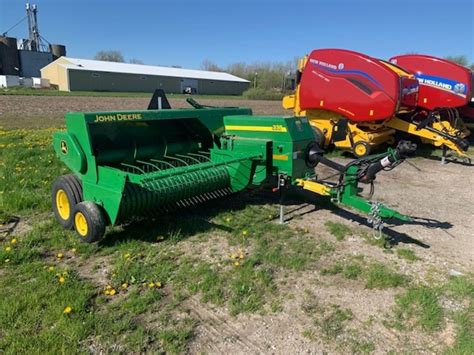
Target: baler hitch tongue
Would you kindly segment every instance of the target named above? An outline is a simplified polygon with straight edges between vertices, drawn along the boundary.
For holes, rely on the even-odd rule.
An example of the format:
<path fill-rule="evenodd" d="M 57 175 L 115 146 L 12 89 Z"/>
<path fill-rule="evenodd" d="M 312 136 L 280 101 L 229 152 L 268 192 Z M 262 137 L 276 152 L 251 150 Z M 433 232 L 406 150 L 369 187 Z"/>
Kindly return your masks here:
<path fill-rule="evenodd" d="M 412 218 L 389 208 L 378 202 L 372 202 L 370 210 L 368 215 L 367 222 L 372 225 L 373 231 L 374 231 L 373 235 L 375 239 L 380 240 L 383 236 L 383 229 L 385 226 L 384 219 L 396 218 L 402 221 L 408 222 L 412 221 Z"/>
<path fill-rule="evenodd" d="M 368 215 L 368 222 L 373 226 L 375 237 L 380 239 L 384 225 L 384 221 L 393 218 L 408 222 L 412 220 L 409 216 L 400 213 L 378 202 L 368 200 L 358 195 L 360 189 L 358 183 L 372 183 L 371 196 L 373 192 L 373 181 L 375 180 L 376 174 L 382 170 L 391 170 L 401 163 L 410 155 L 414 153 L 416 149 L 416 145 L 408 141 L 401 141 L 394 150 L 389 148 L 387 152 L 357 159 L 344 166 L 340 164 L 323 157 L 321 152 L 316 146 L 312 146 L 308 151 L 308 160 L 312 165 L 323 164 L 340 172 L 339 183 L 336 185 L 316 180 L 314 181 L 301 179 L 297 180 L 297 184 L 306 190 L 322 195 L 331 196 L 331 201 L 336 204 L 340 204 L 349 207 L 354 208 Z"/>

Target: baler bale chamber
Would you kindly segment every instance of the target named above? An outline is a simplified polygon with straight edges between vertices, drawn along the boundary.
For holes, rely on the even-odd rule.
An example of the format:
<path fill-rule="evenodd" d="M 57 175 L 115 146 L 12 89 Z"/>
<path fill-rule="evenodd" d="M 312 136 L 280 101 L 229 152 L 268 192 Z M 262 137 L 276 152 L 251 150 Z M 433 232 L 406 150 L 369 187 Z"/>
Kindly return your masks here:
<path fill-rule="evenodd" d="M 184 206 L 229 193 L 233 189 L 228 164 L 238 170 L 242 165 L 249 164 L 246 159 L 227 157 L 220 159 L 211 156 L 211 149 L 218 143 L 223 130 L 223 119 L 224 115 L 251 114 L 250 109 L 213 109 L 199 110 L 193 109 L 105 113 L 72 113 L 66 115 L 67 132 L 59 132 L 54 135 L 54 147 L 56 152 L 74 174 L 58 178 L 53 187 L 53 209 L 57 218 L 65 228 L 74 228 L 86 239 L 93 235 L 102 235 L 106 224 L 115 224 L 137 216 L 150 215 L 177 206 Z M 86 219 L 89 215 L 101 223 L 89 223 L 99 227 L 97 231 L 88 230 Z M 85 209 L 74 217 L 73 209 L 79 204 L 78 208 Z"/>

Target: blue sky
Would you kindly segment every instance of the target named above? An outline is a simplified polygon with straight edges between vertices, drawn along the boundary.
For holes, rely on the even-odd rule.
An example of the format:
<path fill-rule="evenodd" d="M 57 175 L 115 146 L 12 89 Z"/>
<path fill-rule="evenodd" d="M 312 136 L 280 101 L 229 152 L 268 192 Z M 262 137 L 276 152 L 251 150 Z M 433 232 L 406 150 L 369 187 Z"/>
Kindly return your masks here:
<path fill-rule="evenodd" d="M 127 59 L 138 58 L 147 64 L 166 65 L 179 65 L 189 68 L 198 68 L 206 58 L 222 66 L 236 62 L 248 62 L 286 61 L 302 56 L 315 48 L 347 48 L 385 59 L 393 55 L 409 52 L 425 53 L 437 56 L 456 55 L 466 55 L 474 63 L 474 0 L 401 0 L 397 1 L 379 0 L 301 0 L 297 1 L 267 0 L 154 0 L 31 0 L 39 6 L 39 30 L 49 42 L 66 44 L 69 57 L 91 58 L 101 49 L 119 49 Z M 24 0 L 0 0 L 0 34 L 24 16 Z M 25 22 L 8 34 L 17 37 L 26 37 L 28 32 Z"/>

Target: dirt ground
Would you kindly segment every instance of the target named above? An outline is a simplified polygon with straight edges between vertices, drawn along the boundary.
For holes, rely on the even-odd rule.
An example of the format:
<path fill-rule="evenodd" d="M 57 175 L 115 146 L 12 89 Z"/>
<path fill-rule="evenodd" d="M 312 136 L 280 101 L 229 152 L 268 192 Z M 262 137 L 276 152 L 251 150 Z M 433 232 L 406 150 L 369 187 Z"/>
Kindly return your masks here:
<path fill-rule="evenodd" d="M 6 129 L 25 128 L 38 128 L 55 127 L 63 125 L 64 121 L 64 114 L 68 112 L 81 111 L 137 110 L 146 109 L 150 100 L 149 98 L 105 97 L 72 97 L 34 96 L 8 95 L 0 95 L 0 126 Z M 218 100 L 202 99 L 196 98 L 200 104 L 208 105 L 251 107 L 255 114 L 267 115 L 286 114 L 279 101 L 260 101 L 236 99 Z M 177 108 L 192 107 L 183 99 L 175 99 L 173 98 L 169 100 L 172 108 Z"/>
<path fill-rule="evenodd" d="M 385 353 L 390 351 L 431 353 L 439 351 L 453 342 L 454 332 L 452 324 L 446 324 L 440 332 L 425 336 L 416 331 L 404 333 L 385 327 L 382 323 L 395 303 L 394 296 L 404 290 L 396 288 L 378 290 L 365 288 L 363 281 L 347 280 L 340 276 L 323 276 L 318 267 L 314 271 L 297 273 L 286 285 L 292 295 L 282 301 L 282 311 L 272 314 L 241 314 L 232 318 L 226 308 L 200 302 L 198 297 L 191 299 L 188 304 L 190 314 L 201 321 L 190 347 L 190 353 L 320 353 L 340 351 L 335 343 L 326 344 L 320 339 L 315 340 L 304 336 L 303 332 L 315 321 L 301 309 L 308 296 L 320 304 L 334 304 L 351 309 L 354 315 L 349 326 L 361 340 L 375 343 L 375 353 Z M 421 260 L 410 262 L 371 244 L 356 235 L 339 242 L 333 255 L 322 257 L 321 265 L 329 265 L 332 259 L 343 260 L 359 255 L 391 266 L 422 285 L 446 279 L 453 274 L 465 274 L 474 271 L 474 167 L 450 163 L 443 166 L 438 159 L 415 158 L 389 172 L 381 172 L 377 178 L 374 198 L 408 215 L 417 217 L 413 223 L 387 226 L 386 233 L 393 238 L 395 246 L 413 250 Z M 63 114 L 68 111 L 82 111 L 132 109 L 147 108 L 148 98 L 48 97 L 13 96 L 0 96 L 0 126 L 6 129 L 61 126 Z M 289 225 L 293 227 L 306 228 L 316 237 L 333 238 L 323 224 L 328 220 L 344 223 L 355 230 L 360 229 L 372 233 L 364 217 L 344 210 L 329 210 L 307 203 L 287 206 Z M 198 100 L 204 104 L 239 106 L 250 106 L 256 114 L 286 114 L 278 101 Z M 183 99 L 171 99 L 172 107 L 187 107 Z M 329 172 L 318 167 L 321 177 Z"/>
<path fill-rule="evenodd" d="M 407 352 L 436 353 L 453 341 L 454 333 L 452 324 L 447 324 L 442 331 L 431 336 L 421 336 L 418 331 L 403 334 L 382 325 L 394 304 L 394 295 L 401 293 L 400 289 L 370 290 L 360 283 L 333 276 L 322 276 L 317 267 L 314 271 L 301 273 L 288 286 L 294 297 L 284 300 L 282 312 L 274 315 L 240 315 L 235 318 L 229 317 L 224 309 L 201 304 L 197 299 L 189 304 L 190 310 L 202 321 L 191 349 L 196 353 L 321 353 L 338 350 L 325 343 L 309 339 L 301 334 L 311 325 L 312 319 L 301 310 L 309 291 L 314 301 L 320 304 L 334 304 L 350 309 L 354 315 L 350 328 L 356 330 L 360 340 L 373 342 L 376 346 L 375 353 L 385 353 L 390 351 Z M 474 182 L 473 168 L 454 164 L 441 165 L 439 161 L 417 158 L 412 161 L 416 168 L 406 163 L 389 172 L 378 175 L 374 198 L 408 215 L 419 217 L 412 224 L 394 225 L 387 226 L 385 232 L 394 238 L 395 247 L 412 249 L 421 260 L 411 263 L 366 242 L 358 236 L 353 236 L 341 242 L 333 255 L 321 261 L 321 265 L 327 265 L 331 260 L 343 260 L 358 255 L 390 265 L 420 284 L 428 284 L 442 280 L 452 274 L 473 272 L 474 263 L 474 191 L 471 186 Z M 371 233 L 364 217 L 342 210 L 330 211 L 311 204 L 287 206 L 290 226 L 308 228 L 316 237 L 328 235 L 324 223 L 328 220 L 340 222 L 355 228 L 361 228 Z"/>

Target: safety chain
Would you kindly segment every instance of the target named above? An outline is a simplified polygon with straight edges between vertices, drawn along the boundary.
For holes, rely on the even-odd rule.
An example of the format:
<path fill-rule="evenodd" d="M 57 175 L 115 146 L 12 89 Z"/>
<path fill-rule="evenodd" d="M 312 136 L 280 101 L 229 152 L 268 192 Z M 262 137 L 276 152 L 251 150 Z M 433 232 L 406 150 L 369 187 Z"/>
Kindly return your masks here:
<path fill-rule="evenodd" d="M 373 235 L 376 240 L 378 240 L 382 238 L 382 229 L 384 228 L 384 224 L 382 219 L 380 215 L 380 208 L 381 204 L 378 202 L 372 202 L 371 208 L 367 219 L 368 223 L 371 224 L 374 231 Z"/>

